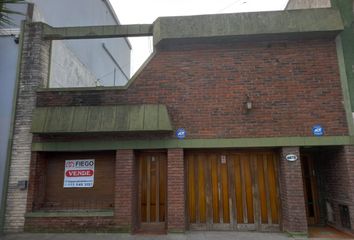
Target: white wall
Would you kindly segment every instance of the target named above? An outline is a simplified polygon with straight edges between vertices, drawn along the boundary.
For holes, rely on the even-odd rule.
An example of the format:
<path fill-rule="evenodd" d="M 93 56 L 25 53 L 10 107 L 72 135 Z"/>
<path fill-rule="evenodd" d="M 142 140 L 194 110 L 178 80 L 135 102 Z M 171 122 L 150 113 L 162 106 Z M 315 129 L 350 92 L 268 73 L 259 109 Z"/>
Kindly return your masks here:
<path fill-rule="evenodd" d="M 125 85 L 130 77 L 130 46 L 128 42 L 125 38 L 116 38 L 114 39 L 71 40 L 63 41 L 67 47 L 73 52 L 84 66 L 100 81 L 101 85 L 110 86 L 115 85 Z M 43 21 L 54 27 L 79 26 L 110 25 L 116 25 L 117 21 L 108 8 L 105 0 L 42 0 L 30 0 L 35 4 L 35 20 Z M 120 67 L 118 67 L 103 47 L 103 42 L 113 57 Z M 58 57 L 61 50 L 54 50 Z M 54 69 L 53 72 L 60 72 L 61 70 Z M 61 56 L 56 61 L 65 59 Z M 119 69 L 123 69 L 124 74 Z M 56 67 L 59 65 L 55 65 L 51 67 Z"/>
<path fill-rule="evenodd" d="M 50 74 L 49 88 L 74 87 L 92 87 L 97 86 L 96 76 L 87 68 L 65 44 L 64 41 L 52 41 L 52 46 Z M 75 81 L 72 80 L 75 79 Z"/>

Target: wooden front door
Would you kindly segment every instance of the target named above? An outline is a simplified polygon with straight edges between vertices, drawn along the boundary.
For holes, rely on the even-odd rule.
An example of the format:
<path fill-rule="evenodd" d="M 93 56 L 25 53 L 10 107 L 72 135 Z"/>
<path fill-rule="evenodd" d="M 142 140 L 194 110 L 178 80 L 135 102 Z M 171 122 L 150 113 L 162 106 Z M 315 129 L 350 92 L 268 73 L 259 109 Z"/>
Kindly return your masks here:
<path fill-rule="evenodd" d="M 320 219 L 319 200 L 318 196 L 317 177 L 316 171 L 314 165 L 314 161 L 312 157 L 308 155 L 302 155 L 301 157 L 302 169 L 304 189 L 304 193 L 306 208 L 308 223 L 310 225 L 320 224 L 319 223 Z"/>
<path fill-rule="evenodd" d="M 139 167 L 139 204 L 138 217 L 140 221 L 140 229 L 147 231 L 155 231 L 164 230 L 165 226 L 167 201 L 166 197 L 167 177 L 167 171 L 166 167 L 167 161 L 166 153 L 162 152 L 144 152 L 139 155 L 138 159 Z"/>
<path fill-rule="evenodd" d="M 187 204 L 188 220 L 190 229 L 209 230 L 249 230 L 270 231 L 279 230 L 279 195 L 277 173 L 277 159 L 275 154 L 271 152 L 196 152 L 186 152 L 187 184 Z"/>

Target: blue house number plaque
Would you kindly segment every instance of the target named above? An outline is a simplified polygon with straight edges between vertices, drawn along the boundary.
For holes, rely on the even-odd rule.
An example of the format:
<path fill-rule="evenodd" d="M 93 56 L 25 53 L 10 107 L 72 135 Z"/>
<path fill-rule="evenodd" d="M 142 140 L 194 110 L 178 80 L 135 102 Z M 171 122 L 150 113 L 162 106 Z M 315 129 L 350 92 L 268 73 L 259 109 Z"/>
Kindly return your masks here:
<path fill-rule="evenodd" d="M 186 136 L 186 132 L 184 128 L 180 128 L 176 130 L 176 137 L 179 139 L 184 139 Z"/>
<path fill-rule="evenodd" d="M 320 125 L 314 125 L 312 128 L 313 135 L 316 136 L 323 136 L 324 134 L 324 130 L 322 126 Z"/>

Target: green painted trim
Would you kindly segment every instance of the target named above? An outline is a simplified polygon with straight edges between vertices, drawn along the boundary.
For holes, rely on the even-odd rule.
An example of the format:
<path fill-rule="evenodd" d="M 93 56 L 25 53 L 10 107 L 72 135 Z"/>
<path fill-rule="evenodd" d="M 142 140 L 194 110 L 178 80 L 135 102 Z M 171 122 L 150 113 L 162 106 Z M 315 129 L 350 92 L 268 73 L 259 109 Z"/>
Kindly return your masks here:
<path fill-rule="evenodd" d="M 176 139 L 156 140 L 146 140 L 124 141 L 95 141 L 87 142 L 89 141 L 81 142 L 52 142 L 32 143 L 32 151 L 74 151 L 105 150 L 128 149 L 156 149 L 179 148 L 189 149 L 198 148 L 236 148 L 259 147 L 271 147 L 294 146 L 323 146 L 346 145 L 354 145 L 354 138 L 347 136 L 329 136 L 327 137 L 283 137 L 261 138 L 246 138 L 224 139 L 190 139 L 180 140 Z"/>
<path fill-rule="evenodd" d="M 116 25 L 94 26 L 86 26 L 64 27 L 52 27 L 49 25 L 42 23 L 43 31 L 42 38 L 49 40 L 77 39 L 87 39 L 110 38 L 133 37 L 148 36 L 152 36 L 153 32 L 153 24 L 142 24 L 120 25 Z"/>
<path fill-rule="evenodd" d="M 303 237 L 307 238 L 308 237 L 308 233 L 306 232 L 292 232 L 286 231 L 286 233 L 287 233 L 289 237 L 295 238 L 299 238 L 299 237 L 303 238 Z"/>
<path fill-rule="evenodd" d="M 342 40 L 340 36 L 336 37 L 336 42 L 337 56 L 339 68 L 342 90 L 344 105 L 345 110 L 346 114 L 346 118 L 348 127 L 349 135 L 352 136 L 354 135 L 354 125 L 353 121 L 352 108 L 350 98 L 349 88 L 347 75 L 346 71 L 346 67 L 343 49 Z"/>
<path fill-rule="evenodd" d="M 110 210 L 106 211 L 49 211 L 44 211 L 30 212 L 25 214 L 26 219 L 27 218 L 43 218 L 62 217 L 111 217 L 115 216 L 113 210 Z"/>
<path fill-rule="evenodd" d="M 24 41 L 24 35 L 25 21 L 22 21 L 20 28 L 20 38 L 18 54 L 18 58 L 16 72 L 16 77 L 14 89 L 14 94 L 12 104 L 11 123 L 9 137 L 8 141 L 7 156 L 5 167 L 4 177 L 3 184 L 3 189 L 0 207 L 0 233 L 3 233 L 4 229 L 5 221 L 5 217 L 7 201 L 7 197 L 9 180 L 9 176 L 11 161 L 12 154 L 13 136 L 15 126 L 14 126 L 17 104 L 17 99 L 19 90 L 20 72 L 22 61 L 22 57 Z"/>

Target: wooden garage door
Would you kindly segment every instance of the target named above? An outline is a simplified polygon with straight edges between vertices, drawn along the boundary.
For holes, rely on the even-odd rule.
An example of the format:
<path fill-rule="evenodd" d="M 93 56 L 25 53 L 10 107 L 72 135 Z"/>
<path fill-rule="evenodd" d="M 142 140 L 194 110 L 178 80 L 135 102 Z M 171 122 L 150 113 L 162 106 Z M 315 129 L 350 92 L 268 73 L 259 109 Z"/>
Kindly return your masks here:
<path fill-rule="evenodd" d="M 187 203 L 188 218 L 190 229 L 199 230 L 245 230 L 274 231 L 279 230 L 279 199 L 277 173 L 277 159 L 275 154 L 271 152 L 250 152 L 233 153 L 203 152 L 196 151 L 194 152 L 186 152 L 187 186 Z"/>

